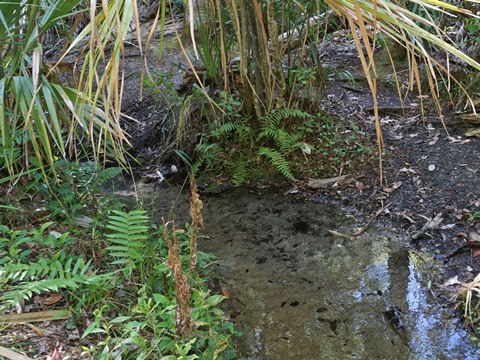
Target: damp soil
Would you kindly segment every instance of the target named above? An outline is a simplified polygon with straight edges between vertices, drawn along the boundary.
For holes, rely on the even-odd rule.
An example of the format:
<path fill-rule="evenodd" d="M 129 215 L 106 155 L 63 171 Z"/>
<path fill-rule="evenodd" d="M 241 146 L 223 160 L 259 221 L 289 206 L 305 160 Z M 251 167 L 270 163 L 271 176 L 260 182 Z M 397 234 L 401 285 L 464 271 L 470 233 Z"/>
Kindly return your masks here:
<path fill-rule="evenodd" d="M 475 344 L 469 342 L 469 334 L 456 315 L 430 288 L 432 280 L 443 275 L 443 263 L 434 259 L 432 255 L 411 246 L 407 237 L 389 224 L 378 222 L 354 240 L 340 239 L 331 235 L 329 230 L 349 232 L 362 225 L 356 209 L 342 207 L 337 204 L 312 201 L 273 191 L 236 188 L 217 194 L 203 194 L 204 236 L 198 240 L 200 249 L 214 254 L 219 258 L 213 269 L 220 277 L 219 288 L 230 296 L 225 302 L 226 313 L 244 335 L 235 341 L 241 357 L 248 359 L 478 359 L 480 354 Z M 152 209 L 157 220 L 172 217 L 171 210 L 173 205 L 178 222 L 186 222 L 188 214 L 188 194 L 182 194 L 177 187 L 162 187 L 146 186 L 142 191 L 145 204 Z"/>

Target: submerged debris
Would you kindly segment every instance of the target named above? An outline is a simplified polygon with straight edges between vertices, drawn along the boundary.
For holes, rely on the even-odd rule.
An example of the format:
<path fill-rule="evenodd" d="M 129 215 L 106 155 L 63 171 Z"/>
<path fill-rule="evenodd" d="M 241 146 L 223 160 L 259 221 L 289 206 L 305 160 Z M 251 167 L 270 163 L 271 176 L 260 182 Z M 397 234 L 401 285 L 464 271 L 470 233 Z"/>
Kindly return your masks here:
<path fill-rule="evenodd" d="M 402 341 L 405 345 L 409 346 L 409 341 L 405 332 L 404 324 L 402 319 L 403 315 L 401 309 L 396 306 L 391 306 L 388 310 L 383 312 L 382 315 L 385 322 L 389 323 L 399 336 Z"/>

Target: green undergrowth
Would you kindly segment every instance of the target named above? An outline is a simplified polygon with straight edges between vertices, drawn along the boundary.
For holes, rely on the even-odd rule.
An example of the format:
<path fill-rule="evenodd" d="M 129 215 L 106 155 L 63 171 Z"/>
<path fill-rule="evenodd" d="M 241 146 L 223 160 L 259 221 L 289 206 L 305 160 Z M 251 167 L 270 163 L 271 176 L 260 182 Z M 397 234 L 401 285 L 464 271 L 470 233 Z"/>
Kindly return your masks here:
<path fill-rule="evenodd" d="M 300 68 L 292 72 L 298 90 L 292 106 L 273 110 L 259 118 L 245 114 L 245 105 L 238 94 L 221 91 L 211 98 L 217 105 L 213 106 L 194 84 L 191 95 L 182 98 L 174 89 L 169 74 L 154 74 L 155 82 L 148 81 L 147 85 L 157 102 L 166 103 L 170 115 L 171 133 L 175 133 L 164 146 L 170 149 L 171 154 L 175 153 L 190 166 L 191 173 L 203 183 L 241 185 L 247 183 L 254 183 L 302 180 L 310 177 L 324 178 L 355 170 L 360 165 L 370 164 L 373 156 L 374 140 L 370 139 L 358 126 L 352 123 L 348 124 L 333 116 L 312 111 L 318 106 L 318 89 L 310 84 L 314 77 L 313 72 Z M 194 139 L 195 143 L 185 142 L 187 138 Z"/>
<path fill-rule="evenodd" d="M 60 162 L 57 169 L 61 177 L 49 183 L 42 177 L 34 178 L 23 193 L 24 200 L 11 205 L 2 200 L 2 210 L 8 210 L 9 220 L 3 216 L 0 228 L 0 313 L 11 314 L 17 309 L 27 312 L 43 311 L 38 305 L 41 299 L 58 296 L 59 300 L 48 308 L 70 310 L 69 328 L 78 331 L 83 358 L 100 359 L 232 359 L 236 356 L 231 337 L 239 335 L 219 307 L 225 296 L 211 292 L 207 284 L 211 277 L 210 266 L 216 261 L 211 254 L 199 252 L 192 267 L 192 236 L 196 236 L 196 230 L 187 225 L 182 229 L 171 223 L 155 225 L 143 209 L 126 210 L 123 205 L 102 193 L 105 182 L 120 174 L 114 169 L 95 169 L 89 164 L 74 164 Z M 3 345 L 19 351 L 30 351 L 19 346 L 21 342 L 8 343 L 9 333 L 7 328 L 0 331 L 0 338 Z M 38 205 L 28 210 L 24 199 L 33 199 Z M 188 328 L 182 328 L 178 318 L 182 317 Z M 24 216 L 22 221 L 11 220 L 15 217 Z M 30 349 L 32 357 L 36 354 L 35 349 Z M 46 196 L 48 187 L 52 196 Z"/>
<path fill-rule="evenodd" d="M 232 115 L 226 116 L 222 123 L 211 122 L 195 149 L 195 160 L 191 170 L 202 179 L 213 179 L 219 182 L 230 182 L 236 185 L 252 182 L 273 181 L 282 179 L 291 181 L 309 178 L 325 178 L 356 169 L 359 164 L 364 164 L 371 159 L 373 152 L 372 143 L 358 127 L 352 124 L 348 127 L 342 125 L 333 117 L 318 113 L 314 115 L 299 109 L 283 109 L 275 110 L 263 117 L 257 122 L 247 117 L 239 116 L 234 107 L 229 107 Z"/>

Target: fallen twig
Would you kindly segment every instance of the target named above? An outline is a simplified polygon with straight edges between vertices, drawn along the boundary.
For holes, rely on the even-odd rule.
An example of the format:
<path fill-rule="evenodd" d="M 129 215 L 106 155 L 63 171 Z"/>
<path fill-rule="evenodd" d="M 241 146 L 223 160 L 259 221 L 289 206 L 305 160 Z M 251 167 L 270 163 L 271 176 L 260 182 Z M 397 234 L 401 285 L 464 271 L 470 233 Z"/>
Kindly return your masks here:
<path fill-rule="evenodd" d="M 347 234 L 338 232 L 333 230 L 328 230 L 330 234 L 335 235 L 333 236 L 344 238 L 350 240 L 352 240 L 357 237 L 363 234 L 375 221 L 382 212 L 391 205 L 391 203 L 387 205 L 378 210 L 365 226 L 361 228 L 357 231 L 351 234 Z"/>
<path fill-rule="evenodd" d="M 438 213 L 434 218 L 427 221 L 427 222 L 419 231 L 412 235 L 411 239 L 413 240 L 417 240 L 421 237 L 429 230 L 437 228 L 441 223 L 444 219 L 442 216 L 442 213 Z"/>
<path fill-rule="evenodd" d="M 327 187 L 336 183 L 344 183 L 348 181 L 353 181 L 353 179 L 348 177 L 351 175 L 343 175 L 341 176 L 324 179 L 312 179 L 307 183 L 308 187 L 314 189 L 323 188 Z"/>

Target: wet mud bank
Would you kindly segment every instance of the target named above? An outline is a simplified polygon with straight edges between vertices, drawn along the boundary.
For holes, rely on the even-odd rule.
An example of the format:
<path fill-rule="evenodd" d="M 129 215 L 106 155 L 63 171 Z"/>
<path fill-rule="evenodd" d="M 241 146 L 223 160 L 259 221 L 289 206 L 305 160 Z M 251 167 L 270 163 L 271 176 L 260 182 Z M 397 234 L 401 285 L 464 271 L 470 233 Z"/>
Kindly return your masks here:
<path fill-rule="evenodd" d="M 204 196 L 204 237 L 199 240 L 199 249 L 213 253 L 220 259 L 214 270 L 221 276 L 221 288 L 231 296 L 226 302 L 227 313 L 245 335 L 238 339 L 237 346 L 241 355 L 248 359 L 479 359 L 480 353 L 474 344 L 470 343 L 468 334 L 451 310 L 436 300 L 428 288 L 429 274 L 440 270 L 440 266 L 430 255 L 409 249 L 406 240 L 400 235 L 377 223 L 356 239 L 348 240 L 332 236 L 328 230 L 353 232 L 357 226 L 349 212 L 333 204 L 309 202 L 270 192 L 264 193 L 253 192 L 243 189 L 233 189 L 219 194 Z M 155 190 L 144 198 L 151 200 L 157 218 L 166 217 L 173 203 L 180 222 L 187 218 L 188 201 L 186 196 L 177 196 L 178 188 Z"/>

